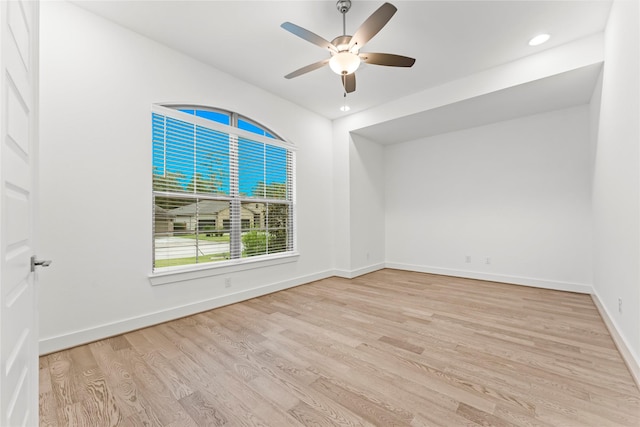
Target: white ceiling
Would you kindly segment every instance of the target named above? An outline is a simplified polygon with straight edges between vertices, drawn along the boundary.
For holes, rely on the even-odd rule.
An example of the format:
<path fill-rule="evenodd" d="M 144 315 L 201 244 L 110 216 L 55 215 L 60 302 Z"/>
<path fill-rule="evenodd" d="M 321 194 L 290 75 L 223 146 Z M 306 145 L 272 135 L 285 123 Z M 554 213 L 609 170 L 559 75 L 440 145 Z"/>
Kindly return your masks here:
<path fill-rule="evenodd" d="M 605 26 L 611 4 L 610 0 L 534 1 L 398 1 L 392 0 L 398 11 L 388 24 L 363 48 L 363 52 L 394 53 L 417 58 L 416 64 L 410 69 L 363 65 L 357 72 L 357 90 L 347 98 L 352 114 L 404 96 L 602 31 Z M 226 1 L 146 0 L 126 1 L 111 0 L 107 1 L 74 1 L 80 6 L 272 93 L 331 119 L 346 115 L 338 109 L 343 104 L 343 91 L 339 77 L 326 67 L 288 81 L 283 76 L 303 66 L 326 58 L 328 53 L 280 28 L 281 22 L 290 21 L 330 40 L 342 33 L 342 20 L 333 0 L 321 1 Z M 353 34 L 359 25 L 384 2 L 352 0 L 353 6 L 347 17 L 347 34 Z M 530 47 L 527 43 L 531 37 L 542 32 L 551 33 L 552 39 L 540 47 Z"/>

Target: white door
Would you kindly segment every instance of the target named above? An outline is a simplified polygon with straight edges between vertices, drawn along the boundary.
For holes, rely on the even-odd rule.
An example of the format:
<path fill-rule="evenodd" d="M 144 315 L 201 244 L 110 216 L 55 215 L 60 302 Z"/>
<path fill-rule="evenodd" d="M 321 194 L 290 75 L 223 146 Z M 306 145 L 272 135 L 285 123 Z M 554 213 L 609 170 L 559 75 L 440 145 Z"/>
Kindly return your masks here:
<path fill-rule="evenodd" d="M 35 175 L 37 155 L 38 47 L 38 3 L 33 1 L 0 0 L 0 135 L 2 139 L 0 143 L 0 426 L 38 426 L 38 352 L 37 305 L 34 274 L 31 270 L 31 257 L 34 252 L 34 231 Z"/>

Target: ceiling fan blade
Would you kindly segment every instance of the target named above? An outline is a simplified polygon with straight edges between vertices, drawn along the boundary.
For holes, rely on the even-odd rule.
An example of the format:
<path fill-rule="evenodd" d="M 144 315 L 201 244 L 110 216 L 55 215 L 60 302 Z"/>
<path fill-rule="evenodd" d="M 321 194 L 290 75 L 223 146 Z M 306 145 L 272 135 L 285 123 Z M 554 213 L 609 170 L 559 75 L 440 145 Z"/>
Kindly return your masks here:
<path fill-rule="evenodd" d="M 299 37 L 316 45 L 329 50 L 337 53 L 337 48 L 331 43 L 323 38 L 312 32 L 294 24 L 290 22 L 284 22 L 281 26 L 282 28 Z"/>
<path fill-rule="evenodd" d="M 350 73 L 352 74 L 343 75 L 342 78 L 343 87 L 344 87 L 346 93 L 351 93 L 355 91 L 356 87 L 356 82 L 355 73 Z"/>
<path fill-rule="evenodd" d="M 399 55 L 383 53 L 361 53 L 359 56 L 363 62 L 370 64 L 387 66 L 404 67 L 410 67 L 414 65 L 415 59 L 413 58 Z"/>
<path fill-rule="evenodd" d="M 327 59 L 305 66 L 285 76 L 286 79 L 290 79 L 320 68 L 325 65 L 329 63 L 329 59 Z"/>
<path fill-rule="evenodd" d="M 381 7 L 376 10 L 358 29 L 351 39 L 349 45 L 349 49 L 350 49 L 357 44 L 359 50 L 383 28 L 395 13 L 398 9 L 390 3 L 384 3 Z"/>

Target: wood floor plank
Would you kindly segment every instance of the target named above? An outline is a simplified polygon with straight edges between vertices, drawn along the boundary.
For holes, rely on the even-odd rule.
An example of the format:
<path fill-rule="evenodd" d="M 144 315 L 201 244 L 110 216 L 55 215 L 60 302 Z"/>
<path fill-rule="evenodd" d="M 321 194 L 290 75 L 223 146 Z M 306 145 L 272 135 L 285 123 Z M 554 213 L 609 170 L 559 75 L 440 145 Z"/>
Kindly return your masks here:
<path fill-rule="evenodd" d="M 141 355 L 131 348 L 124 348 L 118 351 L 117 358 L 126 370 L 131 373 L 136 388 L 145 398 L 146 402 L 145 407 L 151 409 L 156 416 L 159 422 L 163 425 L 177 422 L 187 425 L 192 421 L 186 411 L 185 412 L 177 399 L 185 394 L 181 392 L 176 392 L 166 385 L 172 381 L 163 381 L 165 377 L 156 373 L 149 365 Z M 172 370 L 165 375 L 172 377 L 176 374 Z"/>
<path fill-rule="evenodd" d="M 71 362 L 72 362 L 68 351 L 63 351 L 48 356 L 49 375 L 51 383 L 51 389 L 56 400 L 58 409 L 71 405 L 80 401 L 77 395 L 77 387 L 76 383 L 72 381 L 75 370 Z"/>
<path fill-rule="evenodd" d="M 57 427 L 59 423 L 57 411 L 58 411 L 52 391 L 40 391 L 39 396 L 39 407 L 40 427 Z M 41 375 L 43 375 L 42 370 L 41 371 Z"/>
<path fill-rule="evenodd" d="M 210 402 L 216 403 L 216 407 L 229 420 L 230 425 L 248 425 L 253 426 L 268 425 L 263 418 L 265 413 L 273 415 L 277 410 L 270 411 L 266 399 L 245 384 L 245 380 L 255 378 L 245 376 L 245 370 L 236 371 L 233 359 L 218 349 L 211 351 L 214 345 L 211 341 L 196 328 L 197 322 L 182 322 L 164 326 L 162 332 L 173 342 L 179 343 L 185 357 L 174 359 L 172 363 L 176 370 L 184 372 L 192 381 L 193 386 Z M 281 411 L 277 414 L 280 418 L 287 416 Z"/>
<path fill-rule="evenodd" d="M 386 425 L 407 425 L 413 418 L 413 414 L 409 412 L 408 416 L 402 418 L 393 412 L 389 411 L 373 402 L 362 393 L 355 393 L 349 390 L 343 388 L 325 379 L 321 378 L 311 384 L 311 387 L 341 404 L 352 412 L 375 424 Z"/>
<path fill-rule="evenodd" d="M 170 361 L 166 359 L 162 353 L 150 342 L 144 338 L 143 331 L 138 334 L 129 334 L 129 341 L 133 343 L 136 347 L 136 355 L 140 355 L 147 365 L 164 384 L 176 400 L 179 400 L 190 395 L 193 391 L 188 384 L 188 380 L 184 379 L 179 373 L 175 372 L 171 365 Z"/>
<path fill-rule="evenodd" d="M 151 406 L 147 403 L 147 399 L 138 387 L 131 372 L 126 368 L 118 356 L 108 343 L 104 340 L 88 344 L 94 356 L 117 403 L 118 408 L 124 419 L 132 420 L 140 420 L 141 424 L 152 426 L 162 425 L 157 415 L 153 410 Z"/>
<path fill-rule="evenodd" d="M 87 415 L 89 425 L 102 426 L 116 426 L 120 424 L 124 418 L 112 393 L 101 370 L 97 367 L 83 371 L 82 377 L 75 377 L 82 388 L 83 394 L 82 406 Z"/>
<path fill-rule="evenodd" d="M 181 405 L 194 421 L 196 425 L 218 426 L 222 426 L 228 423 L 228 419 L 217 409 L 215 405 L 207 401 L 198 391 L 179 399 Z"/>
<path fill-rule="evenodd" d="M 438 426 L 640 427 L 640 394 L 589 295 L 585 295 L 468 279 L 386 269 L 351 279 L 331 278 L 40 357 L 40 425 L 45 426 L 156 426 L 169 427 L 224 426 Z"/>
<path fill-rule="evenodd" d="M 458 414 L 477 424 L 486 426 L 488 425 L 498 427 L 509 427 L 512 425 L 510 423 L 503 419 L 482 411 L 471 406 L 461 403 L 458 408 L 456 412 Z"/>

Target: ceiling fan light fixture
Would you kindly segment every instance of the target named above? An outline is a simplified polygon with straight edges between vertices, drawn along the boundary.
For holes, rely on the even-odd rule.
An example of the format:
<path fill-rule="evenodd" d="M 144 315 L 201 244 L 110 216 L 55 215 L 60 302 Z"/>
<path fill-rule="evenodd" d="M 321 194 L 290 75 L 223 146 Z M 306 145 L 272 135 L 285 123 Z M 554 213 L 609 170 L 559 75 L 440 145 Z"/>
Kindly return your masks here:
<path fill-rule="evenodd" d="M 359 66 L 361 61 L 359 56 L 351 52 L 347 51 L 343 51 L 335 54 L 332 56 L 329 62 L 330 67 L 336 74 L 341 75 L 347 75 L 352 73 L 356 71 Z"/>

